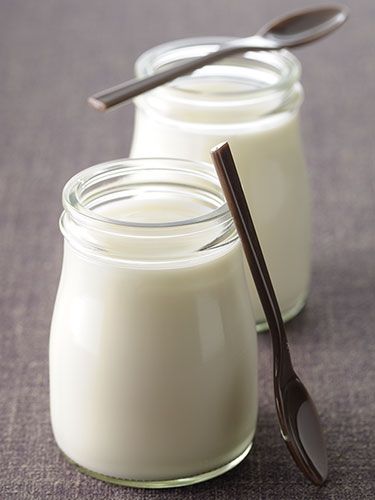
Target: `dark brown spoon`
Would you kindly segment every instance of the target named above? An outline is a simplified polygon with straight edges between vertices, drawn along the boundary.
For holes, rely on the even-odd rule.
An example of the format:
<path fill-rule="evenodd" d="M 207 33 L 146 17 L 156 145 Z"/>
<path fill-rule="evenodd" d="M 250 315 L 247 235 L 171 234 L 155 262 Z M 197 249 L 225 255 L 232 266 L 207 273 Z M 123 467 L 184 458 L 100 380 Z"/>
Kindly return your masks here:
<path fill-rule="evenodd" d="M 228 142 L 212 148 L 211 154 L 221 185 L 244 249 L 245 253 L 266 317 L 271 334 L 274 359 L 274 390 L 276 407 L 282 436 L 289 450 L 297 465 L 314 484 L 320 485 L 326 480 L 328 471 L 326 447 L 319 417 L 315 406 L 305 387 L 293 369 L 286 335 L 279 306 L 245 197 L 242 188 Z"/>
<path fill-rule="evenodd" d="M 255 36 L 230 40 L 205 56 L 184 62 L 141 79 L 134 79 L 97 93 L 88 99 L 89 104 L 98 110 L 103 111 L 127 101 L 139 95 L 209 64 L 231 55 L 252 50 L 275 50 L 295 47 L 312 42 L 330 33 L 342 25 L 348 17 L 348 9 L 342 5 L 329 5 L 327 6 L 317 6 L 299 10 L 276 19 L 261 28 Z"/>

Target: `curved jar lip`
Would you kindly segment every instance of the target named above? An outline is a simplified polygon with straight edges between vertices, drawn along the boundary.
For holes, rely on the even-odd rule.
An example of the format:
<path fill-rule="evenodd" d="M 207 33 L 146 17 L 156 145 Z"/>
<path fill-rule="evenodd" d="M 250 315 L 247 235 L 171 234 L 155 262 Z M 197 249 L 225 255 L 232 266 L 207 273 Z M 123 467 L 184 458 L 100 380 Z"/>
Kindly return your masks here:
<path fill-rule="evenodd" d="M 60 219 L 60 228 L 65 238 L 78 250 L 98 256 L 128 261 L 155 261 L 181 260 L 199 258 L 234 242 L 238 239 L 237 233 L 213 166 L 207 163 L 171 158 L 129 158 L 107 162 L 90 167 L 73 176 L 64 187 L 62 197 L 64 210 Z M 105 215 L 105 206 L 136 200 L 138 195 L 141 201 L 150 199 L 155 207 L 167 197 L 197 202 L 197 207 L 201 203 L 202 213 L 196 216 L 176 218 L 171 216 L 172 211 L 161 211 L 157 221 L 126 219 L 126 216 L 119 218 Z"/>
<path fill-rule="evenodd" d="M 248 52 L 228 57 L 211 65 L 202 68 L 192 73 L 135 98 L 136 106 L 153 110 L 159 114 L 172 119 L 202 120 L 202 109 L 212 117 L 216 115 L 224 121 L 230 118 L 238 122 L 249 121 L 281 111 L 294 109 L 300 104 L 303 96 L 302 86 L 299 82 L 301 67 L 297 58 L 287 50 L 263 51 Z M 179 62 L 200 57 L 216 50 L 218 46 L 233 39 L 228 37 L 202 37 L 183 39 L 165 43 L 150 49 L 141 55 L 135 63 L 135 72 L 137 77 L 145 77 Z M 172 108 L 178 108 L 175 113 Z"/>

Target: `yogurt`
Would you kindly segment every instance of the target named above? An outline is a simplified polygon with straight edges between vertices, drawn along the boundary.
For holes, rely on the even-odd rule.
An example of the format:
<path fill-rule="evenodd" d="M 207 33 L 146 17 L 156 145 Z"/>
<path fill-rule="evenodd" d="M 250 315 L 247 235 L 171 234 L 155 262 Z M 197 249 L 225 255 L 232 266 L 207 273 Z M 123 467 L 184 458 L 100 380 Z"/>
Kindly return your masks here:
<path fill-rule="evenodd" d="M 286 51 L 278 53 L 257 53 L 229 58 L 220 63 L 206 67 L 169 85 L 143 95 L 136 99 L 136 112 L 134 134 L 130 155 L 135 157 L 156 156 L 180 157 L 208 161 L 211 147 L 228 140 L 233 152 L 246 197 L 250 207 L 284 319 L 294 316 L 302 307 L 307 297 L 310 278 L 310 226 L 308 181 L 300 135 L 298 114 L 302 96 L 302 88 L 298 80 L 300 73 L 298 61 Z M 139 58 L 136 67 L 137 76 L 145 76 L 168 64 L 204 54 L 213 49 L 221 39 L 192 39 L 173 42 L 152 49 Z M 257 323 L 260 328 L 264 327 L 264 315 L 251 276 L 246 272 Z"/>
<path fill-rule="evenodd" d="M 239 242 L 216 180 L 207 166 L 169 160 L 162 162 L 174 166 L 167 172 L 143 169 L 153 161 L 127 161 L 87 170 L 72 180 L 65 190 L 65 212 L 62 219 L 62 228 L 65 236 L 64 261 L 51 328 L 50 355 L 51 416 L 54 435 L 61 450 L 74 462 L 92 474 L 125 484 L 162 486 L 195 482 L 218 474 L 234 466 L 249 451 L 255 431 L 257 411 L 257 358 L 255 325 L 243 271 L 243 263 Z M 175 178 L 174 183 L 157 183 L 156 179 Z M 135 165 L 131 175 L 122 174 Z"/>

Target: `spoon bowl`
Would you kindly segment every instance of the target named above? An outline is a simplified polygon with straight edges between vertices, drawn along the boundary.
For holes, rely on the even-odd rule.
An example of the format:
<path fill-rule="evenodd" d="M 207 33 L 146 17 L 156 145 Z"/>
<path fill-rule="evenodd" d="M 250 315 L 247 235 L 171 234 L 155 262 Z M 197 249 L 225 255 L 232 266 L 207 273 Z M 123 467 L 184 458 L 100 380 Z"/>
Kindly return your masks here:
<path fill-rule="evenodd" d="M 257 35 L 262 37 L 275 43 L 280 47 L 290 48 L 312 42 L 330 33 L 338 28 L 347 20 L 349 13 L 348 9 L 344 6 L 323 6 L 319 7 L 306 9 L 294 14 L 292 13 L 279 18 L 265 25 L 258 31 Z"/>
<path fill-rule="evenodd" d="M 297 464 L 304 474 L 308 476 L 314 484 L 320 485 L 326 480 L 328 472 L 328 466 L 327 455 L 319 417 L 314 403 L 307 390 L 297 375 L 294 372 L 290 379 L 285 383 L 277 383 L 275 389 L 276 406 L 279 416 L 280 425 L 282 436 L 292 456 Z"/>

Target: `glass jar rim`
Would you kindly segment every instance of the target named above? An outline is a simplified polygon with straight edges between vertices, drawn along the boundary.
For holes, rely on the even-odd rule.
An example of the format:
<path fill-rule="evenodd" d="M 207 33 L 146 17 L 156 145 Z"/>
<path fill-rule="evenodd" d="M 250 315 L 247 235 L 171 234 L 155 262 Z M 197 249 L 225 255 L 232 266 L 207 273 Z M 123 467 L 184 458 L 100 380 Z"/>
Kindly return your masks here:
<path fill-rule="evenodd" d="M 64 211 L 75 219 L 114 227 L 120 229 L 130 228 L 144 230 L 176 228 L 184 226 L 192 226 L 201 223 L 212 223 L 216 222 L 227 223 L 231 221 L 231 215 L 223 194 L 221 205 L 205 214 L 183 220 L 160 222 L 143 222 L 129 221 L 107 217 L 90 208 L 83 198 L 83 194 L 86 189 L 92 188 L 95 184 L 107 179 L 127 169 L 127 172 L 145 170 L 145 165 L 159 162 L 163 164 L 162 170 L 186 173 L 193 173 L 210 181 L 221 188 L 213 167 L 210 163 L 171 158 L 162 158 L 125 158 L 101 163 L 87 168 L 74 175 L 64 186 L 62 197 Z M 177 169 L 176 164 L 184 166 Z"/>
<path fill-rule="evenodd" d="M 81 171 L 68 181 L 63 191 L 63 212 L 60 219 L 60 230 L 69 244 L 84 255 L 116 262 L 120 265 L 165 265 L 173 261 L 177 266 L 189 261 L 197 263 L 239 243 L 238 235 L 213 165 L 181 159 L 165 158 L 129 158 L 106 162 Z"/>
<path fill-rule="evenodd" d="M 208 96 L 218 98 L 214 101 L 215 105 L 226 106 L 225 97 L 231 100 L 233 106 L 233 96 L 239 102 L 266 98 L 273 94 L 287 91 L 299 80 L 301 73 L 301 67 L 297 58 L 287 50 L 283 49 L 278 51 L 250 51 L 224 59 L 223 61 L 241 62 L 250 65 L 254 64 L 274 72 L 275 81 L 260 88 L 252 88 L 244 90 L 226 91 L 211 91 L 183 89 L 178 86 L 178 79 L 171 83 L 154 90 L 152 94 L 162 97 L 172 94 L 176 100 L 193 102 L 199 99 L 204 99 Z M 135 72 L 137 77 L 145 77 L 151 75 L 164 66 L 191 57 L 196 57 L 204 55 L 214 50 L 219 45 L 234 39 L 230 37 L 198 37 L 182 39 L 164 43 L 148 50 L 139 56 L 135 64 Z M 135 100 L 139 100 L 146 96 L 140 96 Z"/>

